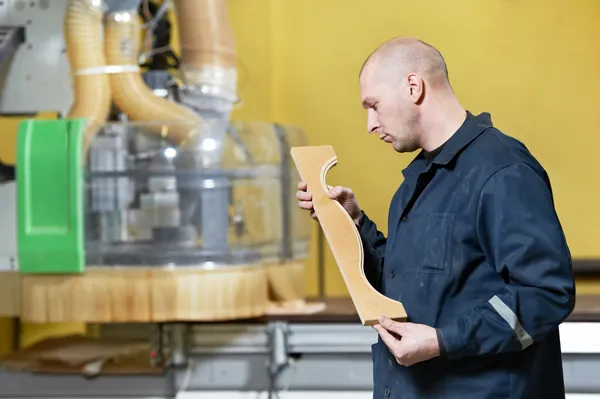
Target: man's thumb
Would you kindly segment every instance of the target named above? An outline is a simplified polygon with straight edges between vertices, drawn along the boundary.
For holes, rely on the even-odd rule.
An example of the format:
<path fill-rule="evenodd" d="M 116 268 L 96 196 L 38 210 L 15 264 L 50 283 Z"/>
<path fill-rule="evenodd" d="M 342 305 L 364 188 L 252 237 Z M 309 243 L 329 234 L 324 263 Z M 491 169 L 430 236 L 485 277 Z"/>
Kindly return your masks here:
<path fill-rule="evenodd" d="M 391 331 L 399 335 L 402 335 L 405 330 L 405 326 L 401 323 L 393 320 L 384 316 L 382 316 L 379 320 L 380 325 L 386 329 L 386 330 Z"/>
<path fill-rule="evenodd" d="M 341 190 L 337 187 L 328 186 L 329 190 L 328 189 L 328 194 L 329 198 L 334 199 L 340 196 L 341 192 Z"/>

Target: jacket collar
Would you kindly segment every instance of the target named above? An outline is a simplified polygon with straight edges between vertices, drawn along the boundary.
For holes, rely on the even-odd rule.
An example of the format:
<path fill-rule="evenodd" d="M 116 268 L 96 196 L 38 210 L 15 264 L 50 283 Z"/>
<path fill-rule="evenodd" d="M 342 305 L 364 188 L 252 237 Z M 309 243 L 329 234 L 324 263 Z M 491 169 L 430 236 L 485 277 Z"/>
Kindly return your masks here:
<path fill-rule="evenodd" d="M 490 113 L 484 113 L 474 116 L 471 112 L 467 111 L 467 116 L 464 122 L 459 128 L 446 142 L 441 152 L 437 156 L 431 164 L 446 165 L 450 162 L 466 147 L 476 138 L 488 128 L 493 127 Z M 420 173 L 428 169 L 423 155 L 423 150 L 417 156 L 402 172 L 405 178 L 417 172 Z"/>

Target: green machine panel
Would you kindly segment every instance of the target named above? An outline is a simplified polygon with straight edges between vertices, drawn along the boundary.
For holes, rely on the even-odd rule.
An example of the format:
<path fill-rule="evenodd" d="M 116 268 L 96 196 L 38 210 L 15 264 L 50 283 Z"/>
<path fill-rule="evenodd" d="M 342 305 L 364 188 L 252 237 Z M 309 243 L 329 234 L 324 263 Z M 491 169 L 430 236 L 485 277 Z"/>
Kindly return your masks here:
<path fill-rule="evenodd" d="M 29 120 L 21 123 L 18 131 L 16 176 L 17 180 L 17 209 L 19 270 L 23 273 L 82 273 L 85 267 L 84 221 L 84 181 L 82 145 L 86 120 Z"/>

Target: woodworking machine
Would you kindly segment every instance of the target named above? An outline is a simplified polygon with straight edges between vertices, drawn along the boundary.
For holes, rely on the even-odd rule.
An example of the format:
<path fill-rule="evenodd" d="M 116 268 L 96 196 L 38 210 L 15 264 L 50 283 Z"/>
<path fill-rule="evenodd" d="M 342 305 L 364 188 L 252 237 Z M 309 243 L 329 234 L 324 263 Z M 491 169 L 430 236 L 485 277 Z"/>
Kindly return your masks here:
<path fill-rule="evenodd" d="M 371 398 L 371 345 L 378 338 L 372 329 L 361 325 L 350 300 L 326 300 L 326 310 L 311 316 L 304 288 L 304 262 L 307 256 L 312 220 L 296 207 L 295 193 L 298 176 L 289 157 L 290 148 L 307 144 L 302 128 L 262 121 L 233 121 L 230 114 L 241 101 L 238 97 L 235 41 L 228 23 L 225 0 L 0 0 L 1 114 L 26 117 L 19 127 L 15 165 L 0 159 L 0 316 L 13 316 L 32 323 L 81 322 L 99 326 L 98 335 L 105 338 L 137 338 L 150 341 L 149 363 L 167 366 L 161 375 L 99 376 L 90 380 L 78 375 L 37 375 L 0 369 L 0 397 L 114 397 L 193 398 L 198 397 L 243 398 L 280 391 L 280 398 Z M 596 375 L 600 363 L 599 326 L 581 312 L 562 326 L 568 392 L 600 392 Z M 180 55 L 171 50 L 171 16 L 177 16 Z M 56 112 L 56 119 L 35 118 L 41 112 Z"/>
<path fill-rule="evenodd" d="M 304 133 L 299 127 L 259 121 L 232 121 L 230 115 L 239 101 L 235 42 L 227 17 L 226 1 L 202 0 L 77 0 L 29 1 L 12 0 L 0 2 L 0 24 L 4 26 L 0 50 L 4 75 L 0 111 L 5 115 L 35 115 L 41 111 L 57 112 L 58 119 L 27 118 L 19 125 L 15 181 L 2 184 L 3 239 L 0 248 L 0 268 L 21 274 L 17 315 L 27 322 L 155 322 L 228 320 L 263 316 L 273 302 L 297 304 L 304 300 L 304 265 L 310 237 L 310 223 L 295 205 L 295 187 L 299 178 L 289 158 L 290 146 L 306 144 Z M 171 50 L 171 14 L 178 18 L 180 57 Z"/>
<path fill-rule="evenodd" d="M 227 16 L 227 1 L 199 0 L 10 0 L 0 2 L 0 58 L 3 78 L 0 105 L 2 115 L 25 117 L 18 129 L 15 166 L 2 159 L 3 178 L 0 184 L 0 258 L 1 316 L 13 316 L 30 323 L 80 322 L 89 323 L 148 323 L 161 326 L 169 323 L 227 321 L 265 316 L 274 306 L 301 307 L 305 299 L 304 262 L 307 256 L 311 222 L 295 205 L 295 193 L 298 176 L 289 158 L 290 147 L 307 144 L 301 127 L 261 121 L 233 121 L 230 114 L 239 103 L 235 40 Z M 171 50 L 172 16 L 177 18 L 180 55 Z M 35 116 L 40 112 L 56 112 L 57 118 L 42 119 Z"/>

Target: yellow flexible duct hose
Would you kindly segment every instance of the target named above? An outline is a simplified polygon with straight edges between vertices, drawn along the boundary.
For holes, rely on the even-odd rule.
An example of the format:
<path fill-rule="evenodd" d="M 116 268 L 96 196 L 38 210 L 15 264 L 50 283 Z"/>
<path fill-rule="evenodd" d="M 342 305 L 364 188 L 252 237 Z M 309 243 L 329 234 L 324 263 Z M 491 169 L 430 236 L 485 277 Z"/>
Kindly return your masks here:
<path fill-rule="evenodd" d="M 177 15 L 181 53 L 181 68 L 183 81 L 187 84 L 199 86 L 205 84 L 224 86 L 228 91 L 235 92 L 237 77 L 235 43 L 234 35 L 228 20 L 227 9 L 227 0 L 174 0 Z"/>
<path fill-rule="evenodd" d="M 160 123 L 147 127 L 154 133 L 169 139 L 180 145 L 186 145 L 193 136 L 199 135 L 204 127 L 203 119 L 191 110 L 183 106 L 156 96 L 145 83 L 139 71 L 137 72 L 123 72 L 110 74 L 110 78 L 113 100 L 119 109 L 135 121 L 156 121 Z M 137 58 L 139 47 L 139 36 L 140 24 L 138 20 L 136 10 L 125 12 L 115 12 L 107 15 L 105 22 L 105 54 L 109 65 L 116 66 L 130 66 L 138 64 Z"/>
<path fill-rule="evenodd" d="M 84 155 L 95 136 L 107 119 L 110 111 L 111 101 L 110 84 L 109 77 L 103 73 L 93 72 L 93 70 L 100 70 L 106 65 L 102 42 L 102 34 L 104 7 L 102 0 L 72 0 L 68 7 L 64 21 L 64 26 L 66 49 L 74 85 L 74 101 L 66 118 L 86 118 L 90 120 L 85 132 L 84 143 Z"/>

